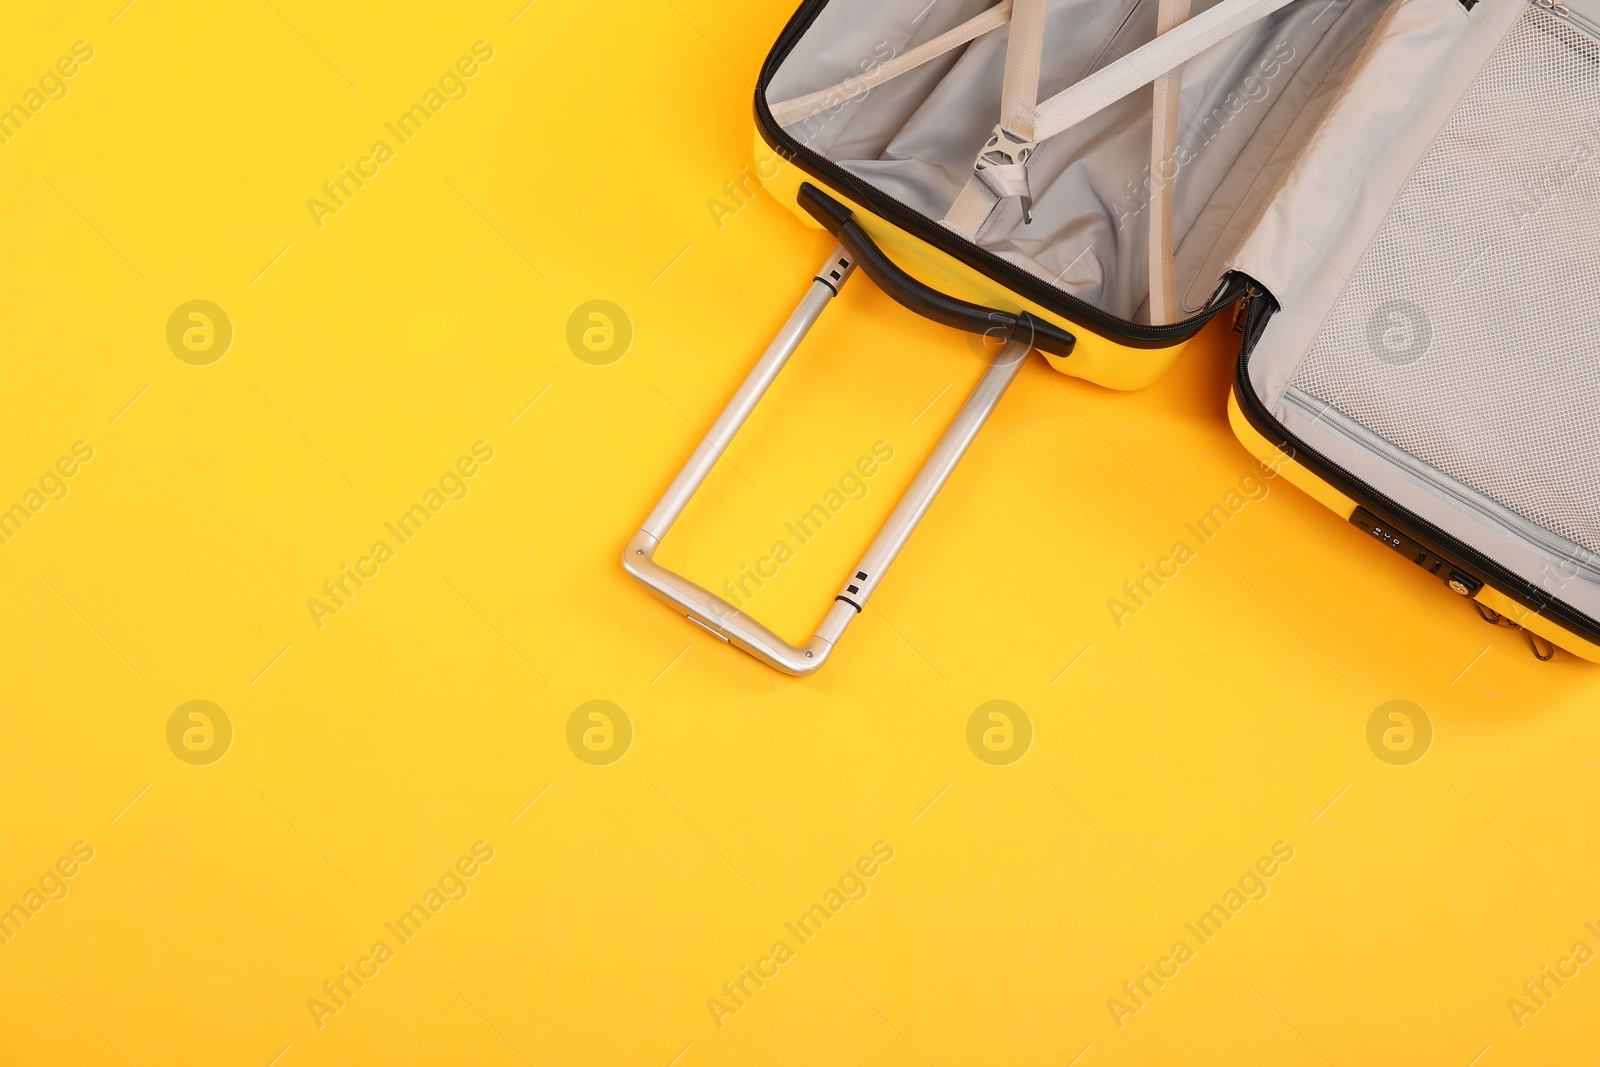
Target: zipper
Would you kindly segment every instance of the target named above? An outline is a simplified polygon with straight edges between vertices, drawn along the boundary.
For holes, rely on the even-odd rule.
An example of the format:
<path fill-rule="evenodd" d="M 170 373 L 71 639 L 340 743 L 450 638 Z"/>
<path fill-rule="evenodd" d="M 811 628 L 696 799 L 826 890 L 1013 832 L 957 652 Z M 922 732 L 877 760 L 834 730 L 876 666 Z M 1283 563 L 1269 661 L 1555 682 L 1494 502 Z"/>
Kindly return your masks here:
<path fill-rule="evenodd" d="M 1594 39 L 1600 39 L 1600 24 L 1570 9 L 1560 0 L 1530 0 L 1531 5 L 1542 10 L 1550 13 L 1572 25 L 1581 32 Z"/>
<path fill-rule="evenodd" d="M 1600 582 L 1600 570 L 1590 561 L 1596 558 L 1594 553 L 1547 530 L 1498 505 L 1486 504 L 1476 492 L 1460 485 L 1428 464 L 1350 419 L 1332 405 L 1291 385 L 1284 394 L 1284 401 L 1312 420 L 1317 421 L 1342 435 L 1359 449 L 1382 454 L 1401 471 L 1443 494 L 1487 523 L 1491 523 L 1509 536 L 1528 542 L 1536 549 L 1554 556 L 1569 558 L 1576 569 L 1590 582 Z"/>
<path fill-rule="evenodd" d="M 757 127 L 763 138 L 788 160 L 818 180 L 844 191 L 878 216 L 964 262 L 1058 315 L 1098 329 L 1126 346 L 1145 349 L 1170 347 L 1195 335 L 1213 316 L 1237 302 L 1246 292 L 1241 276 L 1226 275 L 1201 312 L 1173 324 L 1155 325 L 1136 323 L 1113 315 L 1047 283 L 976 244 L 962 240 L 938 222 L 883 193 L 787 135 L 773 119 L 766 102 L 766 88 L 779 67 L 830 0 L 805 0 L 788 22 L 764 62 L 756 86 L 754 105 Z"/>
<path fill-rule="evenodd" d="M 1452 564 L 1474 572 L 1476 577 L 1515 599 L 1536 614 L 1548 616 L 1587 640 L 1600 643 L 1600 623 L 1512 572 L 1488 556 L 1380 493 L 1373 486 L 1304 444 L 1276 420 L 1257 394 L 1248 375 L 1248 359 L 1268 319 L 1277 309 L 1276 301 L 1259 284 L 1244 278 L 1248 292 L 1243 337 L 1235 369 L 1234 390 L 1248 422 L 1283 451 L 1356 502 L 1359 507 L 1383 512 L 1382 518 L 1397 525 Z"/>

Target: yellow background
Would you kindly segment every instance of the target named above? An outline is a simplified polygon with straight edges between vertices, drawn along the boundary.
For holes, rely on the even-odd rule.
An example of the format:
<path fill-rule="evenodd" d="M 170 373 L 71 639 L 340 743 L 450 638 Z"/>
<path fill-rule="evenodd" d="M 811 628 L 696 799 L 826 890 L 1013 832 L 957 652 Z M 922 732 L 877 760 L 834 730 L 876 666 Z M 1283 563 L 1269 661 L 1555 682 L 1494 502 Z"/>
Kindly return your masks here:
<path fill-rule="evenodd" d="M 9 507 L 78 439 L 96 454 L 1 552 L 0 907 L 19 901 L 77 840 L 96 854 L 0 953 L 0 1062 L 7 1064 L 744 1064 L 1438 1064 L 1591 1063 L 1600 1051 L 1600 965 L 1590 964 L 1519 1031 L 1505 1003 L 1599 921 L 1597 672 L 1564 654 L 1544 665 L 1425 575 L 1281 482 L 1239 516 L 1120 630 L 1105 603 L 1254 468 L 1223 414 L 1235 337 L 1221 321 L 1150 391 L 1118 395 L 1029 366 L 829 665 L 806 682 L 780 676 L 673 616 L 619 570 L 618 554 L 829 250 L 767 195 L 719 221 L 707 205 L 748 163 L 751 82 L 792 5 L 675 0 L 346 4 L 76 0 L 7 11 L 0 41 L 0 104 L 17 100 L 79 39 L 96 55 L 0 154 L 4 223 L 0 502 Z M 905 314 L 862 278 L 847 288 L 663 549 L 662 561 L 719 587 L 880 439 L 897 458 L 757 599 L 753 609 L 792 639 L 805 634 L 981 368 L 965 338 Z M 495 459 L 337 615 L 315 626 L 306 603 L 480 439 Z M 319 230 L 306 205 L 479 39 L 496 50 L 469 87 Z M 1106 1004 L 1280 839 L 1296 854 L 1210 944 L 1119 1030 Z M 305 1005 L 480 839 L 495 858 L 321 1030 Z M 895 858 L 738 1013 L 716 1027 L 707 1004 L 879 840 Z M 992 698 L 1025 708 L 1036 736 L 1019 763 L 991 767 L 966 747 L 967 717 Z M 1390 767 L 1366 746 L 1368 716 L 1394 698 L 1425 708 L 1436 737 L 1420 763 Z M 193 367 L 167 349 L 167 318 L 193 298 L 224 307 L 236 336 L 220 362 Z M 635 736 L 619 763 L 591 767 L 567 748 L 567 717 L 596 698 L 625 708 Z M 567 348 L 568 315 L 596 298 L 624 307 L 635 335 L 621 361 L 594 367 Z M 224 708 L 236 735 L 219 763 L 181 763 L 165 740 L 173 709 L 200 698 Z"/>

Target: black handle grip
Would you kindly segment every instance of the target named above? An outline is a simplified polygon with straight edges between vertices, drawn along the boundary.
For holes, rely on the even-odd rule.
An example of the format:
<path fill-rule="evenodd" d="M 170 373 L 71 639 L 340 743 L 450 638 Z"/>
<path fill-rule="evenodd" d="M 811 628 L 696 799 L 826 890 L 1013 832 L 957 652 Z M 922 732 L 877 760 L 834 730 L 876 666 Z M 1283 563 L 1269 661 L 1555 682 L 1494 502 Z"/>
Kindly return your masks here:
<path fill-rule="evenodd" d="M 1063 357 L 1071 355 L 1076 343 L 1075 335 L 1024 311 L 1013 313 L 960 300 L 929 287 L 898 267 L 853 220 L 850 210 L 809 183 L 801 183 L 798 202 L 845 247 L 862 271 L 897 302 L 918 314 L 945 325 L 973 333 L 1000 337 L 1005 341 L 1018 340 L 1047 353 Z"/>

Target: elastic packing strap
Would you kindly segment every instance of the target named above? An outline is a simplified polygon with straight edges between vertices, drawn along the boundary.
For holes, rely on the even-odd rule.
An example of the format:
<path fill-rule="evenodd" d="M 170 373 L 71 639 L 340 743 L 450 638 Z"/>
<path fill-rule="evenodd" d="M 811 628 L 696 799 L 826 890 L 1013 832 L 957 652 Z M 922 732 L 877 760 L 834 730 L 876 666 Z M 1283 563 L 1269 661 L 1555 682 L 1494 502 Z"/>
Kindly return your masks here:
<path fill-rule="evenodd" d="M 1019 198 L 1026 220 L 1031 221 L 1032 198 L 1026 165 L 1035 148 L 1035 129 L 1038 119 L 1038 95 L 1041 73 L 1048 0 L 1015 0 L 1007 44 L 1000 119 L 977 158 L 972 179 L 981 183 L 998 201 L 1014 196 Z"/>
<path fill-rule="evenodd" d="M 1173 188 L 1176 175 L 1176 157 L 1179 128 L 1182 70 L 1177 67 L 1153 81 L 1153 125 L 1150 170 L 1150 217 L 1148 249 L 1150 290 L 1149 295 L 1149 318 L 1152 325 L 1164 325 L 1176 321 L 1178 314 L 1173 228 Z M 1189 17 L 1190 0 L 1159 0 L 1157 35 L 1168 33 Z"/>
<path fill-rule="evenodd" d="M 862 75 L 850 78 L 832 87 L 800 97 L 769 105 L 772 116 L 780 127 L 788 127 L 864 94 L 872 88 L 919 67 L 1008 23 L 1012 14 L 1013 0 L 1003 0 L 979 15 L 935 38 L 877 66 Z"/>
<path fill-rule="evenodd" d="M 1156 83 L 1151 157 L 1153 218 L 1149 233 L 1151 322 L 1171 322 L 1177 315 L 1173 254 L 1171 182 L 1165 173 L 1176 152 L 1181 65 L 1233 34 L 1281 9 L 1294 0 L 1224 0 L 1197 16 L 1186 19 L 1191 0 L 1160 0 L 1157 37 L 1039 105 L 1038 100 L 1047 0 L 1004 0 L 976 17 L 862 75 L 809 95 L 769 105 L 777 124 L 791 127 L 1010 23 L 1000 121 L 977 157 L 972 174 L 941 223 L 972 241 L 1002 200 L 1019 197 L 1026 217 L 1032 213 L 1026 166 L 1039 143 L 1068 129 L 1146 85 Z"/>
<path fill-rule="evenodd" d="M 1242 29 L 1279 10 L 1294 0 L 1224 0 L 1210 9 L 1184 22 L 1130 53 L 1123 56 L 1039 105 L 1029 155 L 1038 144 L 1064 131 L 1181 66 L 1189 60 Z M 979 176 L 977 164 L 973 174 L 942 223 L 971 240 L 975 237 L 1001 199 Z"/>

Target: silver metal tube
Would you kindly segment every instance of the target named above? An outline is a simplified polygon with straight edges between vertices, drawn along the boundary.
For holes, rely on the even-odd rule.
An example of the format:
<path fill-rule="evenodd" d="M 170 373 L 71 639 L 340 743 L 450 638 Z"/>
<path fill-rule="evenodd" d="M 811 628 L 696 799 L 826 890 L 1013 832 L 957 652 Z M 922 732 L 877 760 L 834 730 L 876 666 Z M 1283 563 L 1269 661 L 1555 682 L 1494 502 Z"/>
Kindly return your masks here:
<path fill-rule="evenodd" d="M 803 339 L 853 271 L 854 265 L 841 246 L 836 249 L 794 311 L 785 323 L 642 526 L 641 530 L 660 540 L 680 515 Z"/>
<path fill-rule="evenodd" d="M 830 628 L 839 615 L 831 612 L 818 636 L 835 643 L 859 608 L 863 608 L 878 585 L 1023 366 L 1030 351 L 1028 344 L 1012 339 L 1001 349 L 929 456 L 841 590 L 838 601 L 853 609 L 837 623 L 837 629 Z"/>
<path fill-rule="evenodd" d="M 777 669 L 796 675 L 811 674 L 827 659 L 839 637 L 861 609 L 1016 376 L 1031 349 L 1026 343 L 1011 341 L 1000 351 L 893 511 L 830 608 L 816 634 L 804 646 L 794 647 L 731 603 L 653 561 L 658 546 L 816 320 L 855 268 L 842 246 L 836 249 L 796 308 L 623 553 L 623 568 L 697 625 Z"/>

